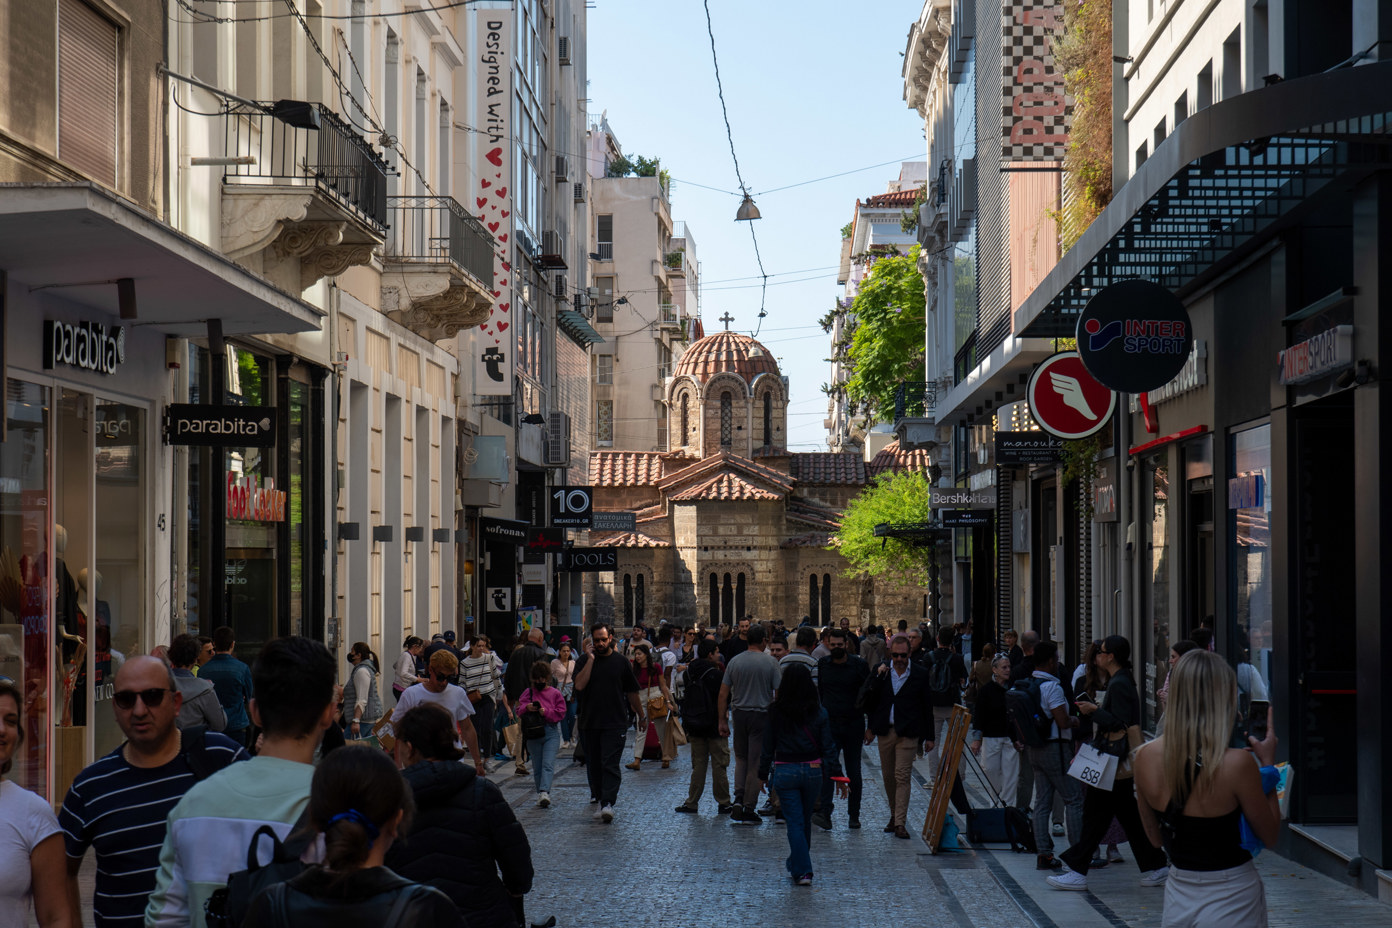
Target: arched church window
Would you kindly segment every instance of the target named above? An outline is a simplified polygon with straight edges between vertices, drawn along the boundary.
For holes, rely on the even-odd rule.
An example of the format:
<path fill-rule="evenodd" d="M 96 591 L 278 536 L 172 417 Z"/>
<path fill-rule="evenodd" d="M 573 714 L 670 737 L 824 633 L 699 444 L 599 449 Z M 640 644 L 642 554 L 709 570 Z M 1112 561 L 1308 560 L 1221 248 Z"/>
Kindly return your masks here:
<path fill-rule="evenodd" d="M 819 619 L 820 613 L 820 603 L 818 578 L 815 573 L 809 577 L 807 614 L 810 618 L 811 624 L 815 627 L 821 624 Z"/>
<path fill-rule="evenodd" d="M 763 400 L 763 444 L 770 447 L 774 444 L 773 437 L 773 412 L 772 393 L 769 391 L 764 393 Z"/>
<path fill-rule="evenodd" d="M 721 612 L 723 624 L 735 625 L 734 597 L 731 574 L 725 573 L 723 577 L 723 584 L 721 594 Z"/>
<path fill-rule="evenodd" d="M 732 394 L 728 391 L 721 393 L 720 408 L 720 442 L 722 447 L 730 447 L 733 442 L 733 425 Z"/>
<path fill-rule="evenodd" d="M 824 621 L 827 625 L 832 623 L 831 596 L 831 577 L 829 573 L 824 573 L 822 578 L 821 595 L 821 609 Z"/>
<path fill-rule="evenodd" d="M 745 574 L 741 572 L 737 575 L 735 603 L 735 614 L 737 618 L 748 614 L 746 608 L 746 593 Z"/>
<path fill-rule="evenodd" d="M 640 574 L 636 577 L 635 608 L 635 616 L 637 623 L 642 624 L 645 620 L 645 580 L 644 575 Z"/>
<path fill-rule="evenodd" d="M 709 576 L 709 603 L 710 607 L 709 616 L 709 620 L 712 625 L 719 624 L 720 620 L 720 591 L 719 580 L 717 574 L 713 572 Z"/>
<path fill-rule="evenodd" d="M 679 444 L 684 445 L 688 443 L 690 439 L 689 432 L 689 394 L 683 393 L 681 397 L 680 412 L 681 439 Z"/>
<path fill-rule="evenodd" d="M 633 579 L 631 574 L 625 574 L 623 580 L 623 610 L 624 624 L 632 627 L 634 614 L 633 587 Z"/>

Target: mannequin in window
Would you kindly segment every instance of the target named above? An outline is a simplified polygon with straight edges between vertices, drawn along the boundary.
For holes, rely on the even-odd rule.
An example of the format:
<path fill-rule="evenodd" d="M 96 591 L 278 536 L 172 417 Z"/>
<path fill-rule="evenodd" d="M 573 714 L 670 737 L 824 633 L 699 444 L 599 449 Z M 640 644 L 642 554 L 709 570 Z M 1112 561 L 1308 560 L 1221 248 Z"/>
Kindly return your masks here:
<path fill-rule="evenodd" d="M 87 617 L 80 607 L 77 584 L 66 566 L 65 559 L 68 537 L 64 526 L 54 525 L 54 603 L 55 627 L 61 654 L 60 665 L 65 679 L 63 712 L 60 718 L 63 725 L 81 726 L 86 724 L 86 698 L 87 678 L 85 656 L 87 641 Z"/>
<path fill-rule="evenodd" d="M 97 698 L 102 699 L 100 687 L 111 682 L 125 660 L 125 655 L 111 648 L 111 616 L 109 603 L 99 598 L 102 584 L 102 573 L 95 571 L 90 579 L 87 567 L 78 573 L 77 582 L 79 590 L 79 607 L 84 615 L 95 616 L 95 652 Z"/>

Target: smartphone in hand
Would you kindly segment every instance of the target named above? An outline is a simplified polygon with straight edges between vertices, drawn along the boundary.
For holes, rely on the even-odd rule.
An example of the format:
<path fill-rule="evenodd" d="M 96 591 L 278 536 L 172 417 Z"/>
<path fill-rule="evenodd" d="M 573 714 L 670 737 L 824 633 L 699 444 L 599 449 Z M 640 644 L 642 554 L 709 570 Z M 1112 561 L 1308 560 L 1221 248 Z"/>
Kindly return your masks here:
<path fill-rule="evenodd" d="M 1260 700 L 1252 699 L 1250 703 L 1247 726 L 1249 736 L 1259 742 L 1266 739 L 1268 732 L 1268 715 L 1270 704 L 1268 700 Z"/>

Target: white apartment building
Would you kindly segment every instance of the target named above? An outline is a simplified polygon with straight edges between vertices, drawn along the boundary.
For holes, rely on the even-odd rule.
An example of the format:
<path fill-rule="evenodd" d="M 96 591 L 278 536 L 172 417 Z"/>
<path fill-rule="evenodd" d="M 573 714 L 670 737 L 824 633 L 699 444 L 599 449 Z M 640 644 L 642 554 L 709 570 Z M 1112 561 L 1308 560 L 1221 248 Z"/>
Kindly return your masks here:
<path fill-rule="evenodd" d="M 685 223 L 672 223 L 670 184 L 665 175 L 606 177 L 608 167 L 623 151 L 606 118 L 600 117 L 589 129 L 587 169 L 591 188 L 593 286 L 591 291 L 594 327 L 605 340 L 592 351 L 593 449 L 668 451 L 666 384 L 698 320 L 699 271 L 695 238 Z"/>

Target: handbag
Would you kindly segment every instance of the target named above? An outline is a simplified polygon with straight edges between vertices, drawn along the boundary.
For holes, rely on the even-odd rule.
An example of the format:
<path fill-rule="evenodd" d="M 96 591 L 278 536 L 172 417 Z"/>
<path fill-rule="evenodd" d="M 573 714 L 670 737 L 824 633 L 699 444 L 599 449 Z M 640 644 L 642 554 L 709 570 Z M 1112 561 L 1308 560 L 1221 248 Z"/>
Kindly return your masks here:
<path fill-rule="evenodd" d="M 481 689 L 468 690 L 466 694 L 472 704 L 477 704 L 483 699 L 483 695 Z"/>
<path fill-rule="evenodd" d="M 1068 775 L 1091 787 L 1108 791 L 1112 790 L 1120 761 L 1116 755 L 1103 753 L 1091 744 L 1083 744 L 1079 749 L 1068 771 Z"/>
<path fill-rule="evenodd" d="M 1118 758 L 1117 779 L 1128 779 L 1133 777 L 1132 757 L 1143 742 L 1142 734 L 1138 725 L 1131 725 L 1123 732 L 1109 732 L 1101 733 L 1093 739 L 1093 745 L 1100 753 Z"/>
<path fill-rule="evenodd" d="M 643 700 L 649 719 L 664 719 L 668 712 L 668 707 L 660 687 L 650 686 L 643 689 Z"/>
<path fill-rule="evenodd" d="M 680 747 L 688 744 L 689 739 L 679 718 L 674 717 L 669 721 L 668 728 L 676 746 Z"/>

